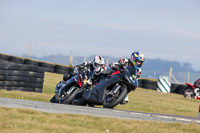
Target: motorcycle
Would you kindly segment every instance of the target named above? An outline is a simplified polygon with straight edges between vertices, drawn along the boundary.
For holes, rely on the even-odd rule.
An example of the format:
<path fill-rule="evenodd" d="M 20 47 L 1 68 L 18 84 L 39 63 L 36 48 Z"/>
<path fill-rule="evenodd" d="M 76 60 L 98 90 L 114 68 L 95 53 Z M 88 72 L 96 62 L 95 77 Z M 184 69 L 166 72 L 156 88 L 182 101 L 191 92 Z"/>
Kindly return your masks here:
<path fill-rule="evenodd" d="M 97 83 L 91 86 L 87 86 L 87 85 L 84 86 L 80 89 L 83 89 L 83 92 L 78 93 L 75 97 L 72 102 L 73 105 L 87 105 L 91 106 L 98 105 L 103 105 L 104 108 L 112 108 L 116 106 L 121 103 L 128 93 L 135 90 L 138 85 L 138 82 L 136 77 L 137 75 L 137 71 L 135 67 L 131 67 L 127 66 L 129 67 L 124 67 L 124 70 L 122 71 L 118 71 L 110 75 L 103 78 Z"/>
<path fill-rule="evenodd" d="M 194 89 L 196 89 L 196 87 L 195 86 L 189 83 L 185 83 L 187 86 L 184 92 L 184 97 L 187 98 L 192 99 L 190 98 L 195 98 L 196 95 L 197 97 L 197 93 L 199 93 L 200 93 L 200 92 L 196 92 L 198 91 Z"/>
<path fill-rule="evenodd" d="M 90 74 L 91 76 L 91 73 L 86 70 L 81 71 L 79 74 L 71 74 L 65 75 L 65 80 L 59 82 L 56 86 L 55 91 L 55 95 L 51 98 L 50 102 L 53 103 L 70 104 L 71 104 L 72 101 L 75 95 L 82 86 L 84 83 L 84 79 L 85 81 Z M 66 79 L 66 83 L 65 81 Z"/>
<path fill-rule="evenodd" d="M 58 94 L 59 90 L 62 86 L 63 85 L 65 84 L 65 81 L 63 80 L 59 82 L 56 86 L 55 90 L 55 94 L 50 100 L 51 103 L 59 103 L 59 98 Z"/>

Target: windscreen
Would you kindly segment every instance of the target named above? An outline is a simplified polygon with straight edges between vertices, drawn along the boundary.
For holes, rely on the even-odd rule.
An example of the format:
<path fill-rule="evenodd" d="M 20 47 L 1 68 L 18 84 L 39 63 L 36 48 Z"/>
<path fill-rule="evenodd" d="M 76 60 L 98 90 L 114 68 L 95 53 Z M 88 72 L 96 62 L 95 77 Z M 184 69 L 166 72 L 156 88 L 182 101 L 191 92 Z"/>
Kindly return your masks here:
<path fill-rule="evenodd" d="M 134 76 L 132 77 L 137 76 L 137 69 L 133 66 L 127 66 L 129 67 L 125 67 L 125 71 L 128 71 L 126 72 L 127 76 Z"/>
<path fill-rule="evenodd" d="M 136 87 L 138 86 L 137 75 L 137 69 L 134 67 L 126 67 L 124 68 L 125 72 L 125 79 L 131 84 Z"/>

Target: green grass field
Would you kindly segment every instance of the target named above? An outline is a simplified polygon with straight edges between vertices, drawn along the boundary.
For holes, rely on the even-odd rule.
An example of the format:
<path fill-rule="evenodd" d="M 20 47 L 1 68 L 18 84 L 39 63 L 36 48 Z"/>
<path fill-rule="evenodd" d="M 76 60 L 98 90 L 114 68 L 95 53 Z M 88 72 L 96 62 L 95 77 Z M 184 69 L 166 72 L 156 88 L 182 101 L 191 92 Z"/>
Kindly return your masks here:
<path fill-rule="evenodd" d="M 22 133 L 31 132 L 29 133 L 35 132 L 39 133 L 48 132 L 67 132 L 80 133 L 78 132 L 87 133 L 93 133 L 110 132 L 114 133 L 145 132 L 153 133 L 158 132 L 168 132 L 172 133 L 183 132 L 187 133 L 189 132 L 200 133 L 200 126 L 196 124 L 169 123 L 149 121 L 127 120 L 109 118 L 95 117 L 82 115 L 60 114 L 47 113 L 25 109 L 21 109 L 9 108 L 0 107 L 0 132 L 4 133 L 9 133 L 18 132 Z M 139 88 L 137 88 L 136 91 L 129 93 L 129 103 L 125 105 L 119 105 L 115 107 L 115 109 L 135 111 L 146 112 L 158 113 L 189 116 L 198 117 L 199 101 L 194 99 L 185 99 L 182 95 L 174 94 L 170 93 L 166 94 L 156 91 Z M 54 94 L 55 85 L 62 79 L 62 74 L 57 74 L 45 72 L 45 76 L 43 89 L 43 93 L 24 92 L 16 91 L 12 91 L 0 90 L 0 97 L 14 98 L 19 99 L 33 100 L 38 101 L 49 102 L 50 99 Z"/>

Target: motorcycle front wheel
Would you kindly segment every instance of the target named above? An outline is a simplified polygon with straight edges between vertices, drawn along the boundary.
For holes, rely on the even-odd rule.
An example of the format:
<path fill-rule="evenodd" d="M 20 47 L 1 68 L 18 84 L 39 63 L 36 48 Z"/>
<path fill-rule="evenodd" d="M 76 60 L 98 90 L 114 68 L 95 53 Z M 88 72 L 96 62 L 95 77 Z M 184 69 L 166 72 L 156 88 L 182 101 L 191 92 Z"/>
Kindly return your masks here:
<path fill-rule="evenodd" d="M 78 91 L 79 89 L 77 86 L 75 89 L 68 94 L 66 93 L 68 92 L 63 92 L 61 98 L 61 102 L 59 103 L 64 104 L 71 104 L 73 99 Z"/>
<path fill-rule="evenodd" d="M 194 94 L 195 95 L 193 90 L 191 88 L 187 88 L 184 92 L 184 97 L 189 99 L 194 98 Z"/>
<path fill-rule="evenodd" d="M 119 104 L 125 97 L 127 94 L 127 87 L 125 85 L 121 85 L 118 91 L 114 94 L 109 94 L 108 92 L 108 94 L 105 98 L 103 102 L 103 107 L 106 108 L 112 108 Z"/>
<path fill-rule="evenodd" d="M 51 103 L 57 103 L 60 102 L 56 99 L 56 95 L 54 95 L 50 100 Z"/>

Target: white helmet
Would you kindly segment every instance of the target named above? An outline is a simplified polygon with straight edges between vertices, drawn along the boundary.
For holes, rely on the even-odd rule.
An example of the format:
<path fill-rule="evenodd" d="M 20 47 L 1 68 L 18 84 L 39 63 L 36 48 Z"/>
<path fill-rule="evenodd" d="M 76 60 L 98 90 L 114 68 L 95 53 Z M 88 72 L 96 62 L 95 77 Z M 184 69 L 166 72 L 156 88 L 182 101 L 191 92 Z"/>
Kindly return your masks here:
<path fill-rule="evenodd" d="M 94 68 L 98 68 L 97 67 L 105 65 L 104 58 L 101 56 L 95 56 L 94 61 L 93 59 L 93 64 Z"/>

